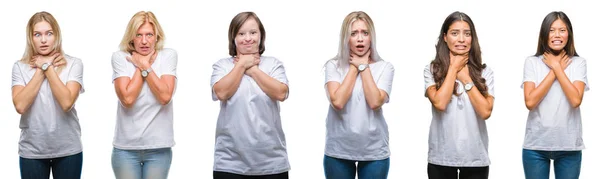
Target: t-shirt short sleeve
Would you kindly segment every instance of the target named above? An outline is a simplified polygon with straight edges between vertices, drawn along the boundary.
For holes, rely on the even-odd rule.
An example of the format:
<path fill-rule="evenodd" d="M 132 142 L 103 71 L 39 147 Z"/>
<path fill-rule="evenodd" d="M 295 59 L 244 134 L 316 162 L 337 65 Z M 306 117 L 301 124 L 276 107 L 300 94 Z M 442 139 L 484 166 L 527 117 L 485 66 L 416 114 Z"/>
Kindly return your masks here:
<path fill-rule="evenodd" d="M 573 75 L 572 75 L 570 80 L 573 82 L 578 81 L 585 83 L 585 91 L 589 90 L 589 87 L 587 77 L 587 63 L 585 59 L 581 58 L 579 58 L 579 63 L 577 64 L 572 64 L 570 65 L 575 65 L 576 69 L 574 71 Z"/>
<path fill-rule="evenodd" d="M 285 99 L 287 99 L 289 95 L 289 82 L 287 78 L 286 73 L 284 66 L 282 62 L 276 59 L 274 59 L 274 65 L 269 75 L 273 78 L 282 83 L 288 86 L 288 91 L 286 94 Z"/>
<path fill-rule="evenodd" d="M 386 103 L 389 102 L 389 98 L 391 94 L 392 86 L 395 70 L 395 69 L 391 63 L 387 62 L 386 61 L 385 65 L 382 70 L 382 75 L 378 81 L 376 83 L 377 87 L 382 90 L 384 90 L 387 94 L 387 96 L 385 100 Z"/>
<path fill-rule="evenodd" d="M 536 83 L 535 71 L 534 62 L 539 58 L 535 57 L 530 57 L 525 60 L 523 71 L 523 82 L 522 80 L 521 88 L 523 88 L 525 82 L 531 82 Z"/>
<path fill-rule="evenodd" d="M 165 49 L 166 55 L 166 59 L 163 59 L 163 63 L 162 68 L 163 66 L 162 74 L 160 75 L 171 75 L 176 76 L 177 65 L 178 61 L 178 55 L 176 51 L 172 49 Z"/>
<path fill-rule="evenodd" d="M 431 71 L 430 65 L 426 65 L 424 69 L 423 76 L 424 74 L 424 85 L 425 97 L 427 97 L 427 89 L 431 86 L 436 85 L 433 75 Z"/>
<path fill-rule="evenodd" d="M 225 76 L 229 73 L 228 72 L 226 69 L 225 62 L 226 64 L 228 59 L 222 59 L 213 64 L 212 69 L 213 67 L 213 72 L 211 76 L 211 81 L 210 88 L 211 86 L 212 97 L 213 101 L 217 101 L 218 99 L 215 92 L 213 87 L 214 85 L 215 84 Z"/>
<path fill-rule="evenodd" d="M 325 83 L 332 81 L 340 83 L 342 82 L 341 74 L 339 73 L 337 64 L 332 60 L 331 60 L 326 63 L 325 76 Z"/>
<path fill-rule="evenodd" d="M 81 86 L 80 90 L 80 94 L 85 92 L 84 88 L 83 77 L 83 64 L 81 60 L 76 58 L 73 61 L 73 63 L 69 72 L 68 79 L 66 80 L 67 82 L 74 81 L 80 84 Z"/>
<path fill-rule="evenodd" d="M 127 60 L 124 52 L 118 51 L 119 52 L 114 52 L 112 55 L 112 59 L 113 77 L 113 81 L 118 78 L 126 76 L 129 77 L 129 75 L 127 72 L 127 63 L 129 63 Z"/>
<path fill-rule="evenodd" d="M 20 62 L 15 62 L 17 63 L 14 63 L 12 71 L 12 86 L 25 86 L 26 84 L 26 83 L 23 77 L 22 71 L 18 63 Z"/>
<path fill-rule="evenodd" d="M 482 71 L 482 75 L 483 77 L 486 81 L 487 91 L 490 96 L 495 96 L 494 79 L 494 73 L 492 69 L 488 66 Z"/>

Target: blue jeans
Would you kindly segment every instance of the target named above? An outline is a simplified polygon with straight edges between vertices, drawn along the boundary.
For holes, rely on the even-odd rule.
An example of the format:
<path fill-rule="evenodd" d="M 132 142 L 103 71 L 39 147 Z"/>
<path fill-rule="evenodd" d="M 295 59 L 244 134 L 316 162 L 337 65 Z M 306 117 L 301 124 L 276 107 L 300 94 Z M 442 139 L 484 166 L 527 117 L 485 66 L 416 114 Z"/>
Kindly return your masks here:
<path fill-rule="evenodd" d="M 28 159 L 20 157 L 20 162 L 19 160 L 21 177 L 23 179 L 46 179 L 50 178 L 50 170 L 52 170 L 53 178 L 60 179 L 80 179 L 81 175 L 82 167 L 82 152 L 80 153 L 68 156 L 56 158 L 42 159 Z"/>
<path fill-rule="evenodd" d="M 358 171 L 358 179 L 386 179 L 388 174 L 390 162 L 389 158 L 381 160 L 367 161 L 358 161 L 348 160 L 330 157 L 325 155 L 324 158 L 324 167 L 325 175 L 327 179 L 355 179 L 356 174 Z M 358 165 L 354 164 L 358 162 Z"/>
<path fill-rule="evenodd" d="M 580 172 L 582 157 L 582 151 L 545 151 L 531 150 L 523 149 L 522 157 L 523 159 L 523 165 L 526 179 L 548 179 L 550 171 L 550 160 L 554 160 L 555 179 L 578 179 Z"/>
<path fill-rule="evenodd" d="M 172 159 L 172 153 L 171 148 L 148 149 L 144 150 L 124 150 L 113 148 L 112 157 L 112 165 L 114 174 L 117 179 L 166 179 L 169 171 Z"/>

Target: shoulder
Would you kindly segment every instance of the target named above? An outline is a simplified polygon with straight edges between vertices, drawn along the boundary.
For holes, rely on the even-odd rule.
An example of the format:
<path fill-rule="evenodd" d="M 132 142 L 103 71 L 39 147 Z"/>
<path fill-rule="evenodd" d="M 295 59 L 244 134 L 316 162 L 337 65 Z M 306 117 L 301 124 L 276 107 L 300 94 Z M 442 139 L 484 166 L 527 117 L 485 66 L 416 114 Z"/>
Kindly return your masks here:
<path fill-rule="evenodd" d="M 158 54 L 165 54 L 167 56 L 177 55 L 177 51 L 173 49 L 169 48 L 164 48 L 158 52 L 160 53 Z"/>
<path fill-rule="evenodd" d="M 234 64 L 232 63 L 233 61 L 233 57 L 225 57 L 227 58 L 222 58 L 215 62 L 213 65 L 218 66 L 223 66 L 229 64 Z"/>
<path fill-rule="evenodd" d="M 82 65 L 82 60 L 79 58 L 71 56 L 67 54 L 64 55 L 66 62 L 67 60 L 67 64 L 71 63 L 74 64 L 78 64 Z"/>
<path fill-rule="evenodd" d="M 528 63 L 532 63 L 543 62 L 541 61 L 543 57 L 544 56 L 539 55 L 541 56 L 530 56 L 525 59 L 525 62 Z"/>
<path fill-rule="evenodd" d="M 261 63 L 262 62 L 266 62 L 275 64 L 279 63 L 283 63 L 280 60 L 274 57 L 270 56 L 260 56 Z"/>
<path fill-rule="evenodd" d="M 115 51 L 117 52 L 113 52 L 112 56 L 112 60 L 114 61 L 116 60 L 123 59 L 127 56 L 129 56 L 129 53 L 124 51 Z"/>
<path fill-rule="evenodd" d="M 493 72 L 494 73 L 492 68 L 488 65 L 486 65 L 486 69 L 485 67 L 482 71 L 482 76 L 486 77 L 487 76 L 493 76 Z"/>
<path fill-rule="evenodd" d="M 325 64 L 326 68 L 327 67 L 331 66 L 330 67 L 338 68 L 339 62 L 340 61 L 336 58 L 328 60 Z"/>
<path fill-rule="evenodd" d="M 379 60 L 372 64 L 373 65 L 381 66 L 379 67 L 384 71 L 389 71 L 393 72 L 395 70 L 393 64 L 387 61 L 381 60 Z"/>
<path fill-rule="evenodd" d="M 572 63 L 575 64 L 588 63 L 585 61 L 587 60 L 583 58 L 578 56 L 573 56 L 572 58 L 571 56 Z"/>

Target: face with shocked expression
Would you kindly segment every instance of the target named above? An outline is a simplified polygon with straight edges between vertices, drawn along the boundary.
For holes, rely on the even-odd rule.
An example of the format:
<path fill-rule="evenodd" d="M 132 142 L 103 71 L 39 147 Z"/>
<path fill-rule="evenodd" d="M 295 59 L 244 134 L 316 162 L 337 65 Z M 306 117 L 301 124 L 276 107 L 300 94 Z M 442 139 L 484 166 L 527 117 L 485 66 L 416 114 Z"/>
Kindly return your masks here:
<path fill-rule="evenodd" d="M 469 24 L 464 21 L 454 21 L 444 36 L 444 40 L 446 43 L 450 51 L 454 55 L 465 55 L 470 51 L 472 38 L 471 34 L 471 30 Z"/>
<path fill-rule="evenodd" d="M 370 49 L 371 42 L 371 38 L 368 26 L 367 25 L 363 20 L 357 20 L 351 24 L 350 35 L 349 42 L 351 54 L 354 54 L 360 57 L 364 56 Z"/>
<path fill-rule="evenodd" d="M 250 54 L 257 53 L 259 52 L 259 48 L 261 35 L 257 21 L 253 18 L 249 18 L 243 24 L 240 28 L 235 37 L 235 40 L 236 50 L 238 54 Z"/>
<path fill-rule="evenodd" d="M 133 40 L 135 51 L 140 54 L 145 56 L 148 55 L 154 51 L 157 40 L 154 30 L 154 29 L 153 25 L 147 22 L 145 22 L 137 31 L 134 40 Z"/>
<path fill-rule="evenodd" d="M 553 22 L 550 28 L 549 32 L 548 45 L 553 51 L 558 52 L 564 49 L 568 41 L 569 33 L 566 25 L 561 19 L 557 19 L 557 20 Z"/>
<path fill-rule="evenodd" d="M 55 40 L 54 32 L 52 28 L 49 23 L 45 21 L 42 21 L 35 24 L 33 30 L 33 43 L 36 53 L 43 56 L 48 55 L 54 50 L 54 46 Z"/>

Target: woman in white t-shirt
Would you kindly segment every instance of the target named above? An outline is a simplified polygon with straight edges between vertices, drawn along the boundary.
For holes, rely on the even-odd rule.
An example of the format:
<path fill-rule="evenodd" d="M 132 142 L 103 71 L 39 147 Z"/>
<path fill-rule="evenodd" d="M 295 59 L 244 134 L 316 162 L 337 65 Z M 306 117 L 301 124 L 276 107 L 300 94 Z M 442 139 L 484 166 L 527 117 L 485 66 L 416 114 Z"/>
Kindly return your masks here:
<path fill-rule="evenodd" d="M 326 123 L 327 130 L 324 163 L 324 171 L 327 179 L 354 179 L 358 172 L 358 179 L 382 179 L 387 178 L 390 162 L 389 136 L 387 124 L 383 115 L 382 105 L 388 102 L 391 91 L 394 74 L 394 68 L 392 64 L 383 60 L 379 55 L 376 48 L 376 35 L 373 21 L 365 12 L 357 11 L 346 15 L 341 27 L 338 55 L 325 63 L 325 79 L 326 95 L 330 102 Z"/>
<path fill-rule="evenodd" d="M 230 57 L 219 60 L 213 66 L 213 72 L 211 78 L 212 100 L 220 100 L 220 110 L 216 128 L 213 179 L 244 179 L 249 178 L 287 179 L 290 168 L 287 153 L 285 136 L 282 129 L 280 114 L 279 101 L 284 101 L 288 96 L 288 82 L 283 63 L 274 57 L 261 56 L 265 50 L 265 29 L 257 15 L 252 12 L 241 12 L 232 19 L 228 30 L 229 52 Z"/>
<path fill-rule="evenodd" d="M 164 33 L 158 21 L 152 12 L 140 11 L 133 16 L 127 26 L 126 31 L 120 44 L 120 51 L 114 52 L 112 56 L 113 78 L 114 87 L 119 100 L 117 112 L 117 119 L 113 144 L 112 163 L 113 171 L 117 179 L 124 178 L 167 178 L 171 163 L 172 155 L 171 147 L 175 145 L 173 134 L 173 104 L 172 99 L 176 86 L 177 52 L 171 49 L 163 48 L 165 38 Z"/>
<path fill-rule="evenodd" d="M 440 32 L 436 46 L 436 58 L 424 68 L 425 95 L 432 103 L 432 120 L 430 128 L 429 139 L 428 165 L 427 170 L 430 179 L 446 179 L 458 178 L 483 179 L 488 178 L 490 161 L 488 155 L 488 138 L 485 120 L 491 116 L 494 100 L 494 80 L 492 70 L 483 63 L 477 35 L 474 24 L 469 16 L 461 12 L 454 12 L 445 19 Z"/>
<path fill-rule="evenodd" d="M 49 12 L 38 12 L 31 17 L 26 27 L 27 44 L 23 58 L 15 63 L 12 70 L 12 96 L 14 107 L 21 116 L 19 127 L 21 128 L 21 136 L 19 142 L 19 159 L 21 178 L 26 179 L 38 179 L 49 178 L 51 169 L 54 178 L 80 178 L 82 167 L 82 145 L 80 137 L 81 131 L 78 117 L 74 106 L 79 94 L 84 92 L 83 83 L 83 65 L 80 59 L 65 54 L 62 49 L 62 36 L 60 28 L 56 20 Z"/>
<path fill-rule="evenodd" d="M 525 60 L 522 87 L 524 91 L 525 103 L 530 112 L 528 117 L 522 156 L 526 179 L 549 179 L 550 161 L 554 160 L 555 179 L 575 179 L 579 177 L 582 157 L 581 150 L 585 148 L 582 137 L 582 126 L 581 115 L 579 107 L 582 101 L 584 92 L 589 90 L 587 79 L 587 69 L 586 60 L 578 56 L 574 45 L 572 24 L 565 13 L 556 11 L 548 14 L 543 21 L 540 29 L 537 53 L 533 56 L 529 57 Z"/>

